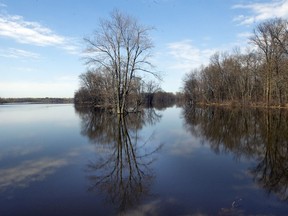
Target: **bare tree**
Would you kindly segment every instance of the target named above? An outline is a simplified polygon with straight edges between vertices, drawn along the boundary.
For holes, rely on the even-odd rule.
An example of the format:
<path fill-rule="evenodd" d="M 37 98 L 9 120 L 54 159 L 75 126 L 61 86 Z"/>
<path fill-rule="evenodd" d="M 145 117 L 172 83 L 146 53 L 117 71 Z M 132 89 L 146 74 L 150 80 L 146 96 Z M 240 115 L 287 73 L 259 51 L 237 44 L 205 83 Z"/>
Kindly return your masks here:
<path fill-rule="evenodd" d="M 152 80 L 148 81 L 150 82 L 144 83 L 144 100 L 145 104 L 149 107 L 152 107 L 153 106 L 153 102 L 155 94 L 155 93 L 161 89 L 159 85 L 159 84 Z"/>
<path fill-rule="evenodd" d="M 79 100 L 74 102 L 92 104 L 97 107 L 101 106 L 102 108 L 106 108 L 110 107 L 113 100 L 112 95 L 113 97 L 112 81 L 111 77 L 107 74 L 105 70 L 95 69 L 97 70 L 89 70 L 85 73 L 83 73 L 79 76 L 80 82 L 80 86 L 81 86 L 79 91 L 75 93 L 75 99 Z"/>
<path fill-rule="evenodd" d="M 201 73 L 197 70 L 192 70 L 188 75 L 187 73 L 183 80 L 184 84 L 183 91 L 184 93 L 184 97 L 187 103 L 190 105 L 194 104 L 199 101 L 200 93 L 200 84 L 199 77 L 197 77 L 197 74 Z"/>
<path fill-rule="evenodd" d="M 152 28 L 141 25 L 133 18 L 116 10 L 111 13 L 111 20 L 101 20 L 98 30 L 94 33 L 93 37 L 84 39 L 87 45 L 85 52 L 88 54 L 85 58 L 88 65 L 95 68 L 105 68 L 106 71 L 112 79 L 113 91 L 113 97 L 114 101 L 113 103 L 114 109 L 118 114 L 122 114 L 127 111 L 127 99 L 131 91 L 132 85 L 135 79 L 140 77 L 139 72 L 145 72 L 157 77 L 157 74 L 151 70 L 152 66 L 149 60 L 151 56 L 150 50 L 154 47 L 148 33 Z"/>
<path fill-rule="evenodd" d="M 275 40 L 275 42 L 280 48 L 284 52 L 287 54 L 288 54 L 288 21 L 280 18 L 277 18 L 270 20 L 271 26 L 271 34 Z"/>
<path fill-rule="evenodd" d="M 278 88 L 280 96 L 282 99 L 281 93 L 281 89 L 275 80 L 279 80 L 280 72 L 280 65 L 284 55 L 287 54 L 287 25 L 283 20 L 279 19 L 273 19 L 259 24 L 254 31 L 254 35 L 250 39 L 257 47 L 261 51 L 264 56 L 265 64 L 266 64 L 265 71 L 265 77 L 266 81 L 265 86 L 265 97 L 266 105 L 270 107 L 271 97 L 273 92 L 273 88 Z"/>

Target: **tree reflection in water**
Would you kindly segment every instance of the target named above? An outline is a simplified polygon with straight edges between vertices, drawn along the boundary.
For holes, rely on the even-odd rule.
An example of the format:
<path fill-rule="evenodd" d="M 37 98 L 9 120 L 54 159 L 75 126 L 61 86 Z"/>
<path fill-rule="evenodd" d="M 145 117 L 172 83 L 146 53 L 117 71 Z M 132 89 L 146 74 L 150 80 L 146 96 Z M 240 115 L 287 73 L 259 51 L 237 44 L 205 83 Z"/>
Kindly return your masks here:
<path fill-rule="evenodd" d="M 215 108 L 211 107 L 204 109 L 193 107 L 195 108 L 184 108 L 183 115 L 185 119 L 186 128 L 195 136 L 203 137 L 207 142 L 215 153 L 226 153 L 231 152 L 237 160 L 243 157 L 257 160 L 257 165 L 249 170 L 253 176 L 255 181 L 269 193 L 274 193 L 282 200 L 288 200 L 288 114 L 287 110 L 270 110 L 248 109 L 233 109 Z"/>
<path fill-rule="evenodd" d="M 142 197 L 149 195 L 149 188 L 154 178 L 150 165 L 155 159 L 154 153 L 160 150 L 162 144 L 149 149 L 149 144 L 152 142 L 153 134 L 147 139 L 143 139 L 138 132 L 145 124 L 154 124 L 160 120 L 161 116 L 155 110 L 150 108 L 138 113 L 132 113 L 126 116 L 120 115 L 116 116 L 111 114 L 86 108 L 76 108 L 76 112 L 80 115 L 82 122 L 82 126 L 81 133 L 89 138 L 91 142 L 96 145 L 101 158 L 88 164 L 89 179 L 91 184 L 88 191 L 99 191 L 105 194 L 108 202 L 113 204 L 118 212 L 122 213 L 132 207 L 137 205 Z"/>

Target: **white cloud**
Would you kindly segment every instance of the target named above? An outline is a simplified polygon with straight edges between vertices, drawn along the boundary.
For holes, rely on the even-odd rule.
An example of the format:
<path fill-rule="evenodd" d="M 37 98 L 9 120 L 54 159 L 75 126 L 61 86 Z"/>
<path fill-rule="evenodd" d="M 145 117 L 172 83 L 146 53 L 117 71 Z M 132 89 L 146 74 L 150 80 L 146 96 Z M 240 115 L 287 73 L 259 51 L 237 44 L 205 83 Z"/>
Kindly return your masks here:
<path fill-rule="evenodd" d="M 168 45 L 168 53 L 172 56 L 174 60 L 170 66 L 172 69 L 176 69 L 183 70 L 187 72 L 204 64 L 208 63 L 210 56 L 216 51 L 212 49 L 200 49 L 196 47 L 193 45 L 191 40 L 184 40 L 182 41 L 170 43 Z"/>
<path fill-rule="evenodd" d="M 185 69 L 189 68 L 191 69 L 195 63 L 197 64 L 200 60 L 200 50 L 194 47 L 193 46 L 191 41 L 190 40 L 186 40 L 184 41 L 176 42 L 168 44 L 169 54 L 176 60 L 175 62 L 177 66 L 176 65 L 177 68 L 180 67 L 179 69 Z"/>
<path fill-rule="evenodd" d="M 0 14 L 0 36 L 9 38 L 15 40 L 20 43 L 28 44 L 40 46 L 52 46 L 59 47 L 66 50 L 67 52 L 75 54 L 78 49 L 75 43 L 72 39 L 55 33 L 50 29 L 36 22 L 32 22 L 24 20 L 23 16 L 14 15 L 12 16 L 8 14 Z"/>
<path fill-rule="evenodd" d="M 162 84 L 162 88 L 166 91 L 176 92 L 180 90 L 182 84 L 182 80 L 185 74 L 201 66 L 209 63 L 210 56 L 218 50 L 216 49 L 200 48 L 200 46 L 195 46 L 192 40 L 182 40 L 179 41 L 168 43 L 161 50 L 160 48 L 161 52 L 158 52 L 153 60 L 153 64 L 157 65 L 157 69 L 163 73 L 163 78 L 164 82 Z"/>
<path fill-rule="evenodd" d="M 273 1 L 264 3 L 254 3 L 242 4 L 234 5 L 233 8 L 236 9 L 247 9 L 251 11 L 253 15 L 240 15 L 233 20 L 243 25 L 249 25 L 255 23 L 253 22 L 257 22 L 272 18 L 279 17 L 284 18 L 288 18 L 288 0 L 277 0 Z"/>
<path fill-rule="evenodd" d="M 243 39 L 247 39 L 253 35 L 253 33 L 249 32 L 240 32 L 242 33 L 238 33 L 237 36 L 238 38 Z"/>
<path fill-rule="evenodd" d="M 0 7 L 7 7 L 7 5 L 3 3 L 0 2 Z"/>
<path fill-rule="evenodd" d="M 36 53 L 20 49 L 10 48 L 9 48 L 5 50 L 4 49 L 0 49 L 0 55 L 1 57 L 12 58 L 24 58 L 35 59 L 39 59 L 40 57 L 40 55 Z"/>
<path fill-rule="evenodd" d="M 12 66 L 11 71 L 14 71 L 22 73 L 26 73 L 37 72 L 37 69 L 32 67 L 22 67 L 16 66 L 18 67 L 13 67 Z"/>

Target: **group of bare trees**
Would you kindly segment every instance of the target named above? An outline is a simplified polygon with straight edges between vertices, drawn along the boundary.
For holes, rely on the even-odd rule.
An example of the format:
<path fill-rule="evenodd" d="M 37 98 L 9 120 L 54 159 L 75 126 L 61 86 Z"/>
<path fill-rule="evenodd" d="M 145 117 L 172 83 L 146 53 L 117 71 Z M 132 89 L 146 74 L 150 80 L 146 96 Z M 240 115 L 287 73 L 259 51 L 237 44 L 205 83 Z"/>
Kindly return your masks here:
<path fill-rule="evenodd" d="M 87 45 L 85 58 L 86 63 L 89 67 L 89 71 L 80 76 L 81 83 L 81 87 L 75 94 L 75 103 L 88 102 L 105 107 L 110 106 L 115 113 L 122 114 L 127 111 L 131 101 L 137 105 L 138 101 L 137 96 L 141 90 L 141 86 L 143 82 L 142 76 L 144 72 L 158 78 L 158 74 L 151 70 L 152 66 L 149 60 L 151 55 L 150 52 L 153 46 L 149 33 L 152 28 L 141 25 L 133 18 L 116 10 L 112 12 L 110 19 L 100 20 L 99 28 L 95 32 L 92 37 L 84 39 Z"/>
<path fill-rule="evenodd" d="M 76 92 L 74 97 L 74 101 L 76 105 L 87 105 L 108 110 L 115 110 L 115 94 L 114 90 L 113 81 L 108 72 L 97 70 L 93 71 L 89 70 L 89 71 L 84 73 L 79 76 L 81 88 Z M 128 94 L 125 103 L 126 111 L 138 111 L 144 107 L 155 107 L 160 109 L 168 107 L 180 102 L 182 95 L 162 91 L 157 82 L 151 81 L 145 82 L 140 78 L 131 81 Z"/>
<path fill-rule="evenodd" d="M 286 106 L 288 102 L 288 21 L 279 18 L 275 18 L 261 23 L 254 29 L 253 36 L 249 37 L 252 46 L 245 54 L 236 49 L 232 54 L 224 53 L 217 53 L 211 56 L 209 64 L 197 69 L 186 75 L 184 79 L 184 91 L 186 102 L 191 104 L 196 103 L 221 103 L 230 102 L 248 105 L 249 104 L 261 104 L 267 106 L 275 105 L 280 106 Z"/>
<path fill-rule="evenodd" d="M 115 92 L 115 87 L 113 83 L 114 82 L 113 77 L 108 71 L 102 68 L 95 69 L 89 70 L 87 72 L 83 73 L 79 76 L 80 82 L 80 89 L 75 93 L 74 98 L 74 102 L 77 104 L 87 104 L 92 105 L 96 107 L 102 107 L 102 108 L 115 110 L 117 106 L 117 92 Z M 134 78 L 129 85 L 129 93 L 126 94 L 130 96 L 125 99 L 125 108 L 129 103 L 130 107 L 136 108 L 140 103 L 140 93 L 142 90 L 144 84 L 140 78 Z"/>

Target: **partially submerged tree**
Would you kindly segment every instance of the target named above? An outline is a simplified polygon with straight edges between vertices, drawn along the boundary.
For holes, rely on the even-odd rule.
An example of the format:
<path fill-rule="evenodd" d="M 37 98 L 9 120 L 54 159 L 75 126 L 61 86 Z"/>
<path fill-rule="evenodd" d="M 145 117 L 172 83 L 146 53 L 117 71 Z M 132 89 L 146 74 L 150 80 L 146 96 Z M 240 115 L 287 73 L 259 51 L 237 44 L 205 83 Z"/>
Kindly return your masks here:
<path fill-rule="evenodd" d="M 141 25 L 133 18 L 116 10 L 112 12 L 110 20 L 101 20 L 99 27 L 93 36 L 93 37 L 84 39 L 87 45 L 85 52 L 87 54 L 86 58 L 86 64 L 95 69 L 103 71 L 111 78 L 112 89 L 110 97 L 113 99 L 112 104 L 115 112 L 122 114 L 127 111 L 128 98 L 131 92 L 135 89 L 135 85 L 138 81 L 140 76 L 139 72 L 143 72 L 151 74 L 157 77 L 159 76 L 151 70 L 152 66 L 151 62 L 149 62 L 150 52 L 153 47 L 153 45 L 148 33 L 152 28 Z"/>
<path fill-rule="evenodd" d="M 80 104 L 86 104 L 86 103 L 97 107 L 101 106 L 103 108 L 108 108 L 110 107 L 112 102 L 113 102 L 113 92 L 112 79 L 107 72 L 107 71 L 97 69 L 99 70 L 89 70 L 85 73 L 83 73 L 79 76 L 80 82 L 80 88 L 75 94 L 74 99 L 75 103 Z"/>

